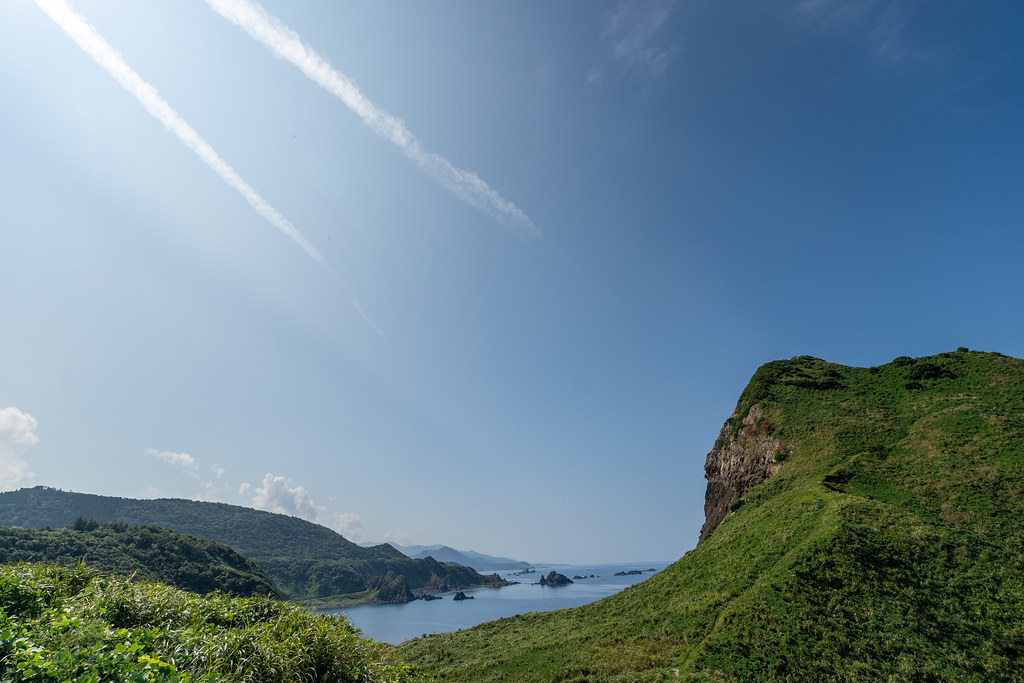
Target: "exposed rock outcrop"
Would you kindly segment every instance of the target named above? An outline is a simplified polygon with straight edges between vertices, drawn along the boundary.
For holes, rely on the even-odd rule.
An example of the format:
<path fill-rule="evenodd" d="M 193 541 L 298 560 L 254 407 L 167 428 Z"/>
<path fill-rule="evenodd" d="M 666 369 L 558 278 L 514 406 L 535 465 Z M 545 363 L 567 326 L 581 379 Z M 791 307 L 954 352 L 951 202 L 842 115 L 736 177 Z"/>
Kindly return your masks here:
<path fill-rule="evenodd" d="M 546 577 L 542 576 L 538 583 L 543 586 L 555 586 L 575 583 L 573 581 L 564 575 L 558 573 L 552 569 Z"/>
<path fill-rule="evenodd" d="M 783 465 L 781 454 L 786 454 L 791 448 L 774 437 L 774 424 L 765 418 L 759 405 L 755 403 L 736 429 L 736 421 L 739 416 L 734 413 L 723 426 L 713 449 L 707 456 L 705 466 L 705 476 L 708 481 L 705 498 L 705 522 L 701 530 L 699 542 L 704 540 L 712 532 L 747 491 L 775 475 Z"/>
<path fill-rule="evenodd" d="M 518 584 L 518 581 L 513 581 L 502 578 L 498 573 L 493 573 L 484 577 L 487 585 L 495 588 L 509 586 Z"/>

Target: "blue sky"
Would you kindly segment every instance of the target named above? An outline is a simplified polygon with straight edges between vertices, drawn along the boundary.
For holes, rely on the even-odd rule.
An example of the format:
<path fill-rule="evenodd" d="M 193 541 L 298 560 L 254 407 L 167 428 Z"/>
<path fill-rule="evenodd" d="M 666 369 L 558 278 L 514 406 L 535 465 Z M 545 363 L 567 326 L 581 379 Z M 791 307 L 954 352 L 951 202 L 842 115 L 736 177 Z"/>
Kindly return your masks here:
<path fill-rule="evenodd" d="M 126 497 L 189 497 L 251 505 L 314 519 L 356 540 L 441 543 L 540 562 L 673 560 L 694 545 L 703 519 L 703 460 L 751 374 L 764 361 L 806 354 L 856 366 L 968 347 L 1023 356 L 1024 8 L 1019 2 L 671 2 L 365 3 L 263 2 L 270 23 L 245 28 L 224 17 L 238 1 L 4 0 L 0 20 L 0 488 L 37 485 Z M 62 29 L 70 6 L 138 78 L 120 83 Z M 296 40 L 312 51 L 289 61 Z"/>

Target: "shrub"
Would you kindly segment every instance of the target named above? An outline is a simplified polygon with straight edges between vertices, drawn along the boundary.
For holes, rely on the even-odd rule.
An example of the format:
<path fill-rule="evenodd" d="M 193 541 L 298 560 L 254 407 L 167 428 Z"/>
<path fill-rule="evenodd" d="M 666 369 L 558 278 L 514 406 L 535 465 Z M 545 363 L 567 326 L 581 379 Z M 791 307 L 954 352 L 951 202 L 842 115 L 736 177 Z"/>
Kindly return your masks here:
<path fill-rule="evenodd" d="M 907 372 L 907 378 L 913 380 L 932 379 L 952 377 L 955 375 L 949 370 L 932 362 L 922 361 L 913 365 Z"/>
<path fill-rule="evenodd" d="M 34 680 L 95 682 L 102 681 L 259 681 L 264 682 L 333 681 L 395 682 L 408 680 L 409 668 L 389 662 L 387 646 L 362 638 L 346 619 L 313 614 L 301 607 L 263 598 L 237 599 L 218 594 L 200 596 L 156 583 L 133 582 L 121 577 L 99 577 L 82 568 L 21 564 L 0 567 L 0 680 L 6 683 Z"/>

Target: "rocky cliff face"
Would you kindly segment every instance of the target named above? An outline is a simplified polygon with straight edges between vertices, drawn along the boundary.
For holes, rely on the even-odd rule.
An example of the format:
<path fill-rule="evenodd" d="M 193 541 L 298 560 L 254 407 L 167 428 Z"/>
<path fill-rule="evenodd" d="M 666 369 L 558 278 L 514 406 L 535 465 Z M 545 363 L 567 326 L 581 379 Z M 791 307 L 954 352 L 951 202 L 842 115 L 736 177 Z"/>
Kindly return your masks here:
<path fill-rule="evenodd" d="M 755 404 L 742 420 L 734 438 L 733 431 L 738 415 L 734 413 L 724 424 L 713 449 L 707 456 L 705 466 L 705 476 L 708 482 L 705 499 L 705 522 L 701 530 L 699 542 L 709 535 L 728 514 L 731 506 L 753 487 L 775 475 L 783 465 L 780 454 L 788 453 L 792 446 L 782 444 L 773 436 L 774 424 L 763 416 L 760 406 Z"/>

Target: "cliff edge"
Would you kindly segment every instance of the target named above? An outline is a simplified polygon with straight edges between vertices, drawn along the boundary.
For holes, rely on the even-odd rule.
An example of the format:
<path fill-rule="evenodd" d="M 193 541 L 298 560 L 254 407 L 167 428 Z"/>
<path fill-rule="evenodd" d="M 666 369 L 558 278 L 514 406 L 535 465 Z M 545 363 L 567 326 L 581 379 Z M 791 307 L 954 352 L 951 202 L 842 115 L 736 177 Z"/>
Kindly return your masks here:
<path fill-rule="evenodd" d="M 774 435 L 774 423 L 765 417 L 760 406 L 755 404 L 741 419 L 737 410 L 724 424 L 712 450 L 707 455 L 704 469 L 707 483 L 705 498 L 705 522 L 701 529 L 698 543 L 712 533 L 734 506 L 738 506 L 746 492 L 775 475 L 781 469 L 786 454 L 792 449 L 792 445 L 782 444 Z"/>
<path fill-rule="evenodd" d="M 707 519 L 699 546 L 647 580 L 604 599 L 570 610 L 528 614 L 404 643 L 397 652 L 426 675 L 449 681 L 519 680 L 695 681 L 946 680 L 1020 681 L 1024 665 L 1024 360 L 963 348 L 922 358 L 899 357 L 883 365 L 859 369 L 805 356 L 767 363 L 755 371 L 707 459 Z"/>

